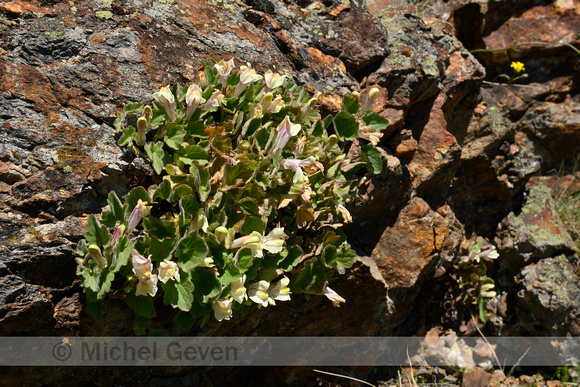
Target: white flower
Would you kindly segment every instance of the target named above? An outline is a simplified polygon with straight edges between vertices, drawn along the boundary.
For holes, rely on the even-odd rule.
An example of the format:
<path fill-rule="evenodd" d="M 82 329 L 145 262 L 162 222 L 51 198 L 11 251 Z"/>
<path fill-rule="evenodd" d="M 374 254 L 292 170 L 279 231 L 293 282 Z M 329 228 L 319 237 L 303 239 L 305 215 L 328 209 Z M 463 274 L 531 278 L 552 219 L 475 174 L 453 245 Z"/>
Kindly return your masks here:
<path fill-rule="evenodd" d="M 346 224 L 352 222 L 352 218 L 350 213 L 343 205 L 339 204 L 337 207 L 340 212 Z"/>
<path fill-rule="evenodd" d="M 150 258 L 146 258 L 134 252 L 132 259 L 133 271 L 136 276 L 139 280 L 144 280 L 148 278 L 152 275 L 151 273 L 153 269 L 152 263 Z"/>
<path fill-rule="evenodd" d="M 157 285 L 158 279 L 157 275 L 151 275 L 146 278 L 140 279 L 136 287 L 136 296 L 143 295 L 149 295 L 152 297 L 156 295 L 157 289 Z"/>
<path fill-rule="evenodd" d="M 174 97 L 171 91 L 168 86 L 166 87 L 162 87 L 160 91 L 153 94 L 153 98 L 157 100 L 158 102 L 162 104 L 171 121 L 174 121 L 177 117 L 174 104 Z"/>
<path fill-rule="evenodd" d="M 333 290 L 327 286 L 325 285 L 323 290 L 323 294 L 330 300 L 332 301 L 334 307 L 340 307 L 340 303 L 345 303 L 346 301 L 344 298 L 339 295 Z"/>
<path fill-rule="evenodd" d="M 252 69 L 250 65 L 246 66 L 240 66 L 240 80 L 234 92 L 234 97 L 238 97 L 248 85 L 254 82 L 261 80 L 262 76 L 256 73 L 255 69 Z"/>
<path fill-rule="evenodd" d="M 303 172 L 302 167 L 309 167 L 316 164 L 316 161 L 312 155 L 306 159 L 301 160 L 297 159 L 284 159 L 281 164 L 283 168 L 290 169 L 295 172 L 293 179 L 293 183 L 295 184 L 304 182 L 305 176 Z"/>
<path fill-rule="evenodd" d="M 290 281 L 287 277 L 283 277 L 275 286 L 270 286 L 269 291 L 270 296 L 275 300 L 284 301 L 290 301 L 290 290 L 288 285 Z"/>
<path fill-rule="evenodd" d="M 165 284 L 169 279 L 172 279 L 179 283 L 180 279 L 179 269 L 176 263 L 168 260 L 164 260 L 164 261 L 160 263 L 159 270 L 159 280 Z"/>
<path fill-rule="evenodd" d="M 496 259 L 499 257 L 499 253 L 496 250 L 495 246 L 492 245 L 487 249 L 483 251 L 480 255 L 483 258 Z"/>
<path fill-rule="evenodd" d="M 279 149 L 283 149 L 286 145 L 291 137 L 295 136 L 300 132 L 301 128 L 301 124 L 293 124 L 287 115 L 277 129 L 277 136 L 274 145 L 269 153 L 273 154 Z"/>
<path fill-rule="evenodd" d="M 186 114 L 186 119 L 189 120 L 199 105 L 207 101 L 202 97 L 202 91 L 200 87 L 196 84 L 192 84 L 188 89 L 185 99 L 187 107 Z"/>
<path fill-rule="evenodd" d="M 266 84 L 267 90 L 268 91 L 269 91 L 284 84 L 285 78 L 285 76 L 281 76 L 277 73 L 273 73 L 271 70 L 267 70 L 264 75 L 264 79 Z"/>
<path fill-rule="evenodd" d="M 251 65 L 248 64 L 248 66 L 241 66 L 240 69 L 240 83 L 245 84 L 249 84 L 258 81 L 262 79 L 262 76 L 256 73 L 255 69 L 251 69 Z"/>
<path fill-rule="evenodd" d="M 231 283 L 231 289 L 230 293 L 232 297 L 235 301 L 239 303 L 243 303 L 248 298 L 246 289 L 244 285 L 246 279 L 246 275 L 242 275 L 241 277 L 235 280 Z"/>
<path fill-rule="evenodd" d="M 215 318 L 219 321 L 226 320 L 230 320 L 232 313 L 232 298 L 223 298 L 225 299 L 215 301 L 212 305 L 214 312 Z"/>
<path fill-rule="evenodd" d="M 231 246 L 232 249 L 243 248 L 251 248 L 253 257 L 261 258 L 263 254 L 262 250 L 265 249 L 271 253 L 275 254 L 282 250 L 284 243 L 283 234 L 284 236 L 283 228 L 274 228 L 267 236 L 263 236 L 255 230 L 249 235 L 238 238 L 234 240 Z"/>
<path fill-rule="evenodd" d="M 378 132 L 376 132 L 369 127 L 364 125 L 361 125 L 358 132 L 358 138 L 361 138 L 367 140 L 371 142 L 373 146 L 377 146 L 377 145 L 382 137 L 382 133 Z"/>
<path fill-rule="evenodd" d="M 217 70 L 219 74 L 222 81 L 223 82 L 226 80 L 229 75 L 231 71 L 235 66 L 234 62 L 234 58 L 232 58 L 227 62 L 222 59 L 218 64 L 217 62 L 214 66 Z"/>
<path fill-rule="evenodd" d="M 225 98 L 223 94 L 219 90 L 215 90 L 212 94 L 207 101 L 203 107 L 204 110 L 209 110 L 212 108 L 216 108 L 222 105 L 224 101 Z"/>
<path fill-rule="evenodd" d="M 268 292 L 270 285 L 271 284 L 267 281 L 262 280 L 257 283 L 250 285 L 248 292 L 249 298 L 254 302 L 266 308 L 269 305 L 275 305 L 275 302 Z"/>
<path fill-rule="evenodd" d="M 484 251 L 481 251 L 483 242 L 479 242 L 474 244 L 471 248 L 469 252 L 469 261 L 480 263 L 480 258 L 496 259 L 500 256 L 496 250 L 495 246 L 489 244 Z"/>
<path fill-rule="evenodd" d="M 215 266 L 214 263 L 213 265 L 214 261 L 211 257 L 207 257 L 202 260 L 202 261 L 199 265 L 199 267 L 213 267 Z"/>
<path fill-rule="evenodd" d="M 275 300 L 282 301 L 290 301 L 290 290 L 287 286 L 290 282 L 288 278 L 284 276 L 276 285 L 272 285 L 267 281 L 262 280 L 251 285 L 248 291 L 249 298 L 254 302 L 264 307 L 271 305 L 275 305 Z"/>

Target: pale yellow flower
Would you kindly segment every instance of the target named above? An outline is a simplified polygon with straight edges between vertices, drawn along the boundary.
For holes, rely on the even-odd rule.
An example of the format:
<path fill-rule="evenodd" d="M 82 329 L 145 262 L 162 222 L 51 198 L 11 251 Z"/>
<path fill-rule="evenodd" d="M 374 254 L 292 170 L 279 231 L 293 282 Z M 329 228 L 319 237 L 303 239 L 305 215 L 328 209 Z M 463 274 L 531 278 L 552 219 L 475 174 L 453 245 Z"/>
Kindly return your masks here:
<path fill-rule="evenodd" d="M 169 279 L 173 279 L 177 282 L 181 281 L 180 280 L 179 268 L 175 262 L 165 260 L 160 263 L 159 270 L 159 280 L 165 284 Z"/>
<path fill-rule="evenodd" d="M 212 309 L 213 309 L 215 317 L 218 321 L 227 320 L 231 319 L 232 313 L 232 298 L 223 298 L 225 299 L 215 301 L 212 305 Z"/>

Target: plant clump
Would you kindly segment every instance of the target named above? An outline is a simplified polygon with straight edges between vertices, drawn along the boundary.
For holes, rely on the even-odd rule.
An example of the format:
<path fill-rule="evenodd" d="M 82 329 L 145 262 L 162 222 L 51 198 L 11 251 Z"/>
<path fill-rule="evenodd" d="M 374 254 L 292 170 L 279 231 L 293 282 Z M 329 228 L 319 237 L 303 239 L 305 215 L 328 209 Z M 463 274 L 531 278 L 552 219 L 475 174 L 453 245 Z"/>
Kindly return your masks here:
<path fill-rule="evenodd" d="M 344 97 L 341 112 L 322 118 L 316 108 L 318 95 L 311 96 L 286 76 L 268 71 L 262 76 L 248 65 L 236 70 L 233 60 L 205 64 L 204 81 L 183 86 L 164 87 L 154 95 L 152 105 L 131 103 L 118 115 L 115 125 L 121 135 L 119 144 L 151 164 L 155 173 L 153 186 L 133 188 L 121 201 L 113 191 L 108 196 L 109 206 L 98 219 L 94 216 L 89 217 L 88 230 L 78 247 L 78 270 L 87 297 L 89 313 L 99 319 L 105 311 L 103 300 L 115 280 L 122 284 L 128 305 L 135 313 L 135 332 L 144 334 L 155 316 L 155 303 L 158 299 L 178 310 L 173 321 L 180 327 L 187 328 L 200 318 L 204 325 L 212 316 L 219 321 L 230 319 L 234 313 L 244 314 L 251 306 L 266 307 L 288 300 L 296 293 L 324 294 L 336 305 L 346 301 L 326 285 L 329 279 L 353 265 L 356 257 L 340 227 L 352 219 L 345 205 L 355 196 L 358 179 L 364 173 L 380 173 L 382 166 L 380 152 L 375 147 L 389 121 L 368 109 L 379 90 L 373 88 L 361 106 L 359 93 Z M 361 144 L 358 160 L 350 160 L 345 153 L 356 138 Z"/>

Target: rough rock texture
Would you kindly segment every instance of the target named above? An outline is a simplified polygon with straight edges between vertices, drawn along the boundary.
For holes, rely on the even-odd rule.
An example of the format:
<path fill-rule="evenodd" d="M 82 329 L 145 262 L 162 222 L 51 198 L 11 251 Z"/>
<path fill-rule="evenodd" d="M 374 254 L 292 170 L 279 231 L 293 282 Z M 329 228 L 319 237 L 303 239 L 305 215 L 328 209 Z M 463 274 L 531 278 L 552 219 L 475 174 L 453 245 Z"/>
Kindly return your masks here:
<path fill-rule="evenodd" d="M 246 335 L 371 335 L 414 334 L 440 322 L 433 307 L 443 308 L 444 298 L 432 293 L 450 279 L 444 274 L 458 258 L 461 243 L 473 233 L 495 239 L 501 255 L 493 270 L 501 295 L 491 301 L 491 325 L 512 324 L 517 334 L 578 334 L 580 302 L 576 275 L 570 266 L 579 259 L 543 184 L 527 184 L 533 174 L 547 172 L 563 160 L 569 167 L 580 146 L 578 82 L 580 78 L 579 56 L 561 42 L 579 45 L 575 29 L 580 19 L 578 5 L 569 1 L 453 1 L 447 2 L 413 1 L 417 6 L 396 0 L 339 1 L 197 0 L 132 0 L 63 2 L 14 0 L 0 3 L 0 321 L 0 335 L 132 335 L 131 314 L 121 297 L 113 295 L 107 299 L 108 312 L 99 323 L 86 313 L 84 297 L 75 273 L 75 247 L 85 230 L 88 215 L 101 213 L 110 190 L 122 197 L 130 188 L 147 183 L 151 169 L 121 151 L 112 124 L 115 114 L 129 101 L 145 102 L 163 85 L 198 80 L 202 60 L 236 58 L 236 63 L 249 62 L 260 71 L 274 68 L 287 74 L 310 91 L 321 91 L 321 111 L 335 111 L 346 92 L 378 87 L 381 94 L 372 109 L 390 120 L 381 140 L 384 166 L 382 173 L 360 181 L 360 196 L 350 207 L 355 222 L 345 230 L 360 256 L 356 267 L 330 285 L 348 301 L 342 308 L 333 308 L 326 298 L 297 296 L 275 308 L 252 309 L 248 316 L 183 332 L 171 327 L 172 311 L 160 304 L 154 327 L 170 329 L 171 334 Z M 261 369 L 258 377 L 256 372 L 174 369 L 155 370 L 127 368 L 114 371 L 82 369 L 5 370 L 3 384 L 58 384 L 63 377 L 76 378 L 78 384 L 138 381 L 176 383 L 238 382 L 303 385 L 315 380 L 311 373 L 291 368 Z M 509 60 L 525 61 L 528 85 L 491 84 L 497 74 L 510 72 Z M 505 51 L 470 54 L 467 49 L 496 49 L 531 40 L 539 43 Z M 473 373 L 463 380 L 486 380 L 485 376 Z"/>
<path fill-rule="evenodd" d="M 576 337 L 580 332 L 580 316 L 578 306 L 580 299 L 580 289 L 572 266 L 564 254 L 554 258 L 549 258 L 525 267 L 521 272 L 518 283 L 521 288 L 517 295 L 518 299 L 516 310 L 518 321 L 518 327 L 527 333 L 536 336 L 562 336 L 568 333 Z"/>
<path fill-rule="evenodd" d="M 498 235 L 501 239 L 500 252 L 502 256 L 501 265 L 503 269 L 513 275 L 525 265 L 536 262 L 543 258 L 553 257 L 560 254 L 574 255 L 574 245 L 569 235 L 566 231 L 556 211 L 548 187 L 540 183 L 530 187 L 525 203 L 521 208 L 518 214 L 511 212 L 500 224 L 498 228 Z"/>

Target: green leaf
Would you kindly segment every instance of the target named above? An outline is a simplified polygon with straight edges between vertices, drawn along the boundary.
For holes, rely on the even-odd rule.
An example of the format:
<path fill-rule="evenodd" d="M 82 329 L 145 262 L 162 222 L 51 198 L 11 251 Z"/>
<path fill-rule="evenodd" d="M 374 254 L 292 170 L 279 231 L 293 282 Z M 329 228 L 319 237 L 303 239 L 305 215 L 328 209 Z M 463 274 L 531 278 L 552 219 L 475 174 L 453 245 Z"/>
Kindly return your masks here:
<path fill-rule="evenodd" d="M 95 290 L 93 286 L 89 287 L 85 286 L 86 287 L 85 291 L 87 295 L 87 299 L 92 302 L 95 302 L 103 299 L 104 295 L 110 291 L 111 285 L 114 278 L 115 274 L 111 272 L 106 268 L 101 271 L 90 276 L 97 284 L 99 289 Z M 83 272 L 83 276 L 86 280 L 89 276 L 84 276 Z"/>
<path fill-rule="evenodd" d="M 140 112 L 143 108 L 143 104 L 142 104 L 138 102 L 131 102 L 133 103 L 128 103 L 123 109 L 125 113 L 130 114 Z"/>
<path fill-rule="evenodd" d="M 152 297 L 148 296 L 141 295 L 137 296 L 133 291 L 128 294 L 126 299 L 129 306 L 137 315 L 142 316 L 148 318 L 152 318 L 156 316 L 156 313 Z"/>
<path fill-rule="evenodd" d="M 223 153 L 226 153 L 231 151 L 232 150 L 232 146 L 231 139 L 222 135 L 216 135 L 212 141 L 212 143 L 213 147 L 219 150 Z"/>
<path fill-rule="evenodd" d="M 191 276 L 192 281 L 196 284 L 194 291 L 194 295 L 197 299 L 202 301 L 204 303 L 208 303 L 211 299 L 220 295 L 222 290 L 221 283 L 214 272 L 202 267 L 198 267 L 192 271 Z"/>
<path fill-rule="evenodd" d="M 193 121 L 194 116 L 193 118 L 192 116 L 192 121 L 190 121 L 186 127 L 186 131 L 190 134 L 195 136 L 204 137 L 208 137 L 205 133 L 204 131 L 206 127 L 206 126 L 203 122 L 197 121 Z M 201 109 L 197 110 L 200 111 Z"/>
<path fill-rule="evenodd" d="M 205 78 L 208 85 L 210 85 L 215 84 L 220 81 L 217 71 L 217 70 L 214 65 L 215 63 L 212 61 L 205 61 L 205 59 L 202 63 L 204 67 Z"/>
<path fill-rule="evenodd" d="M 169 180 L 168 179 L 164 179 L 153 195 L 152 199 L 154 200 L 158 198 L 162 200 L 168 200 L 170 197 L 172 192 L 171 191 L 171 184 Z"/>
<path fill-rule="evenodd" d="M 164 166 L 164 158 L 165 154 L 163 148 L 163 143 L 159 141 L 152 147 L 150 143 L 145 144 L 145 150 L 148 156 L 153 163 L 153 167 L 156 173 L 160 175 L 163 170 Z"/>
<path fill-rule="evenodd" d="M 480 296 L 478 302 L 479 316 L 480 320 L 484 323 L 486 322 L 488 317 L 487 308 L 487 304 L 484 298 Z"/>
<path fill-rule="evenodd" d="M 195 184 L 198 191 L 201 202 L 205 202 L 210 194 L 211 189 L 208 170 L 202 167 L 196 167 L 196 171 L 197 171 L 195 179 Z"/>
<path fill-rule="evenodd" d="M 94 215 L 91 215 L 88 220 L 88 231 L 84 234 L 84 238 L 87 240 L 88 244 L 95 244 L 100 247 L 103 247 L 107 245 L 111 237 L 106 226 L 100 224 Z"/>
<path fill-rule="evenodd" d="M 174 281 L 169 281 L 162 285 L 165 292 L 164 299 L 164 303 L 171 305 L 175 308 L 179 308 L 181 311 L 188 312 L 191 308 L 193 301 L 193 296 L 194 286 L 189 280 L 185 280 L 184 282 L 178 283 Z"/>
<path fill-rule="evenodd" d="M 201 147 L 197 145 L 189 145 L 184 148 L 179 154 L 179 160 L 185 164 L 190 165 L 195 162 L 200 165 L 206 164 L 210 160 L 210 156 L 208 152 Z"/>
<path fill-rule="evenodd" d="M 279 263 L 278 267 L 283 270 L 287 272 L 292 270 L 299 262 L 303 255 L 303 251 L 300 247 L 295 245 L 288 249 L 288 254 L 283 261 Z"/>
<path fill-rule="evenodd" d="M 177 242 L 177 238 L 168 238 L 160 240 L 152 236 L 150 244 L 148 251 L 150 256 L 153 261 L 162 261 L 171 257 L 174 248 Z"/>
<path fill-rule="evenodd" d="M 302 291 L 306 291 L 312 289 L 317 292 L 323 290 L 317 288 L 321 288 L 326 278 L 325 271 L 323 268 L 315 264 L 315 259 L 309 261 L 305 264 L 303 269 L 295 276 L 291 280 L 294 288 Z"/>
<path fill-rule="evenodd" d="M 178 264 L 181 269 L 186 272 L 190 272 L 194 268 L 198 266 L 207 256 L 209 250 L 207 245 L 203 238 L 202 238 L 196 233 L 192 233 L 180 240 L 175 254 L 178 258 Z"/>
<path fill-rule="evenodd" d="M 106 307 L 102 301 L 92 302 L 88 301 L 90 302 L 87 302 L 87 313 L 94 317 L 96 320 L 100 321 L 103 315 L 106 311 Z"/>
<path fill-rule="evenodd" d="M 271 253 L 265 254 L 263 258 L 262 259 L 262 266 L 265 268 L 278 268 L 279 263 L 284 260 L 288 253 L 288 252 L 285 248 L 280 251 L 280 252 L 275 254 Z"/>
<path fill-rule="evenodd" d="M 200 205 L 197 201 L 195 197 L 191 195 L 187 195 L 189 196 L 185 196 L 180 199 L 180 207 L 182 211 L 185 215 L 189 217 L 193 216 L 197 214 L 200 207 Z"/>
<path fill-rule="evenodd" d="M 343 274 L 346 268 L 350 268 L 356 261 L 356 253 L 351 249 L 350 245 L 345 241 L 337 250 L 336 261 L 336 268 L 339 273 Z"/>
<path fill-rule="evenodd" d="M 237 267 L 235 263 L 231 259 L 226 262 L 226 265 L 223 272 L 219 278 L 220 281 L 224 287 L 228 285 L 232 282 L 240 278 L 242 274 L 239 267 Z"/>
<path fill-rule="evenodd" d="M 264 150 L 267 144 L 270 137 L 270 130 L 263 128 L 264 129 L 260 129 L 255 133 L 254 138 L 255 142 L 259 149 Z"/>
<path fill-rule="evenodd" d="M 118 241 L 115 247 L 114 254 L 114 258 L 111 264 L 110 271 L 114 273 L 118 272 L 121 268 L 127 264 L 132 250 L 132 246 L 127 236 L 122 236 Z"/>
<path fill-rule="evenodd" d="M 135 208 L 137 204 L 139 199 L 146 203 L 150 203 L 151 201 L 149 194 L 143 187 L 139 186 L 131 190 L 131 192 L 125 196 L 125 203 L 128 209 L 128 212 L 132 212 L 134 208 Z"/>
<path fill-rule="evenodd" d="M 380 151 L 371 144 L 366 145 L 362 146 L 362 152 L 361 156 L 362 160 L 366 162 L 368 167 L 371 172 L 375 174 L 379 174 L 382 170 L 383 164 Z"/>
<path fill-rule="evenodd" d="M 389 124 L 389 120 L 384 117 L 383 117 L 378 114 L 373 112 L 369 112 L 363 117 L 363 121 L 366 125 L 370 127 L 375 131 L 379 132 L 385 129 Z"/>
<path fill-rule="evenodd" d="M 353 115 L 345 111 L 340 111 L 334 118 L 334 124 L 337 136 L 342 140 L 353 140 L 357 138 L 359 128 L 359 124 L 356 119 Z"/>
<path fill-rule="evenodd" d="M 327 245 L 324 249 L 322 255 L 325 266 L 329 267 L 330 268 L 334 266 L 332 264 L 336 261 L 337 255 L 337 249 L 335 246 L 331 245 Z"/>
<path fill-rule="evenodd" d="M 321 140 L 323 135 L 324 131 L 323 125 L 321 120 L 317 120 L 313 128 L 312 135 L 318 139 L 319 140 Z"/>
<path fill-rule="evenodd" d="M 120 201 L 114 191 L 111 191 L 108 196 L 108 201 L 111 210 L 103 212 L 102 219 L 102 223 L 108 227 L 112 227 L 115 226 L 117 221 L 123 223 L 125 219 L 126 209 L 126 205 L 122 205 Z"/>
<path fill-rule="evenodd" d="M 179 150 L 186 134 L 182 127 L 174 123 L 170 123 L 165 128 L 166 132 L 164 138 L 165 143 L 172 149 Z"/>
<path fill-rule="evenodd" d="M 134 319 L 133 329 L 136 336 L 144 336 L 147 332 L 147 327 L 148 329 L 151 325 L 151 319 L 140 315 L 136 315 Z"/>
<path fill-rule="evenodd" d="M 184 330 L 187 330 L 192 327 L 195 322 L 195 318 L 193 317 L 191 313 L 187 312 L 180 311 L 174 316 L 173 320 L 177 327 Z"/>
<path fill-rule="evenodd" d="M 176 231 L 176 226 L 174 222 L 170 221 L 165 221 L 152 217 L 147 217 L 143 219 L 143 226 L 149 231 L 151 235 L 159 239 L 175 237 Z"/>
<path fill-rule="evenodd" d="M 252 253 L 251 249 L 247 248 L 241 248 L 236 254 L 235 259 L 237 262 L 237 267 L 241 270 L 242 274 L 252 267 L 254 259 Z"/>
<path fill-rule="evenodd" d="M 85 290 L 91 290 L 95 295 L 95 301 L 96 299 L 96 294 L 100 289 L 100 271 L 93 271 L 89 269 L 86 269 L 82 271 L 83 281 L 82 285 L 87 289 Z"/>
<path fill-rule="evenodd" d="M 125 121 L 126 117 L 126 113 L 122 111 L 123 112 L 118 113 L 115 119 L 114 124 L 116 131 L 121 132 L 124 130 Z"/>
<path fill-rule="evenodd" d="M 173 194 L 172 194 L 170 199 L 172 202 L 176 202 L 182 197 L 187 196 L 193 194 L 193 189 L 189 186 L 184 184 L 180 184 L 173 189 Z"/>
<path fill-rule="evenodd" d="M 360 108 L 359 100 L 351 96 L 346 96 L 343 98 L 343 102 L 342 104 L 343 110 L 347 111 L 349 113 L 354 114 L 358 113 L 358 112 Z"/>
<path fill-rule="evenodd" d="M 190 313 L 193 318 L 199 318 L 204 316 L 210 312 L 212 308 L 210 304 L 202 303 L 200 299 L 199 298 L 195 298 L 196 296 L 194 293 L 194 301 L 191 308 Z"/>
<path fill-rule="evenodd" d="M 160 125 L 164 123 L 166 119 L 165 115 L 165 111 L 161 104 L 160 104 L 155 101 L 153 104 L 156 108 L 153 109 L 153 116 L 150 124 L 151 126 L 155 126 Z"/>
<path fill-rule="evenodd" d="M 255 217 L 259 216 L 259 210 L 258 206 L 253 198 L 252 198 L 247 197 L 239 201 L 239 205 L 243 212 L 247 214 L 248 215 L 255 216 Z"/>
<path fill-rule="evenodd" d="M 259 217 L 253 216 L 248 216 L 245 220 L 240 231 L 241 235 L 250 235 L 253 231 L 257 231 L 258 233 L 263 234 L 266 227 L 266 225 L 263 220 Z"/>
<path fill-rule="evenodd" d="M 245 131 L 242 132 L 242 136 L 246 137 L 244 138 L 249 138 L 262 126 L 262 122 L 260 118 L 253 118 L 249 123 L 247 127 L 245 127 Z"/>
<path fill-rule="evenodd" d="M 123 134 L 120 138 L 118 144 L 121 146 L 125 146 L 131 142 L 133 137 L 136 132 L 136 129 L 132 126 L 130 126 L 123 130 Z"/>

